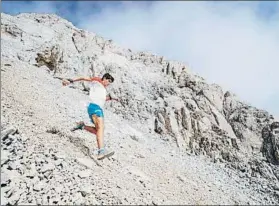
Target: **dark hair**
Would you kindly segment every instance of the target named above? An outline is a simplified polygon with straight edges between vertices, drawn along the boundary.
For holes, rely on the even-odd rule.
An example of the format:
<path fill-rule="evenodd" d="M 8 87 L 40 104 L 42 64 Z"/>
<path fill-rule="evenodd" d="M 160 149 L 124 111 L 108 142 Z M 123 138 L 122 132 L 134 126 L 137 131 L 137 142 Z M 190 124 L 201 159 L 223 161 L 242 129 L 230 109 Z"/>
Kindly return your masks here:
<path fill-rule="evenodd" d="M 108 73 L 105 73 L 102 78 L 102 81 L 105 77 L 105 79 L 110 80 L 111 80 L 111 83 L 114 82 L 114 78 Z"/>

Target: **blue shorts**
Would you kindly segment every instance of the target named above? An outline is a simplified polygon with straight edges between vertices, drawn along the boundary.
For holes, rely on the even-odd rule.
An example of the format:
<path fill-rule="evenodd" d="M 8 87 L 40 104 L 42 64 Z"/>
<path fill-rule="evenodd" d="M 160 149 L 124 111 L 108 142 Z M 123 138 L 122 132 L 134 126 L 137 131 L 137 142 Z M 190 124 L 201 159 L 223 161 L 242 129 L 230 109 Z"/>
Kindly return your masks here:
<path fill-rule="evenodd" d="M 88 106 L 87 110 L 88 112 L 89 117 L 92 122 L 93 124 L 94 122 L 92 116 L 93 115 L 95 115 L 99 117 L 104 117 L 103 110 L 96 104 L 90 103 Z"/>

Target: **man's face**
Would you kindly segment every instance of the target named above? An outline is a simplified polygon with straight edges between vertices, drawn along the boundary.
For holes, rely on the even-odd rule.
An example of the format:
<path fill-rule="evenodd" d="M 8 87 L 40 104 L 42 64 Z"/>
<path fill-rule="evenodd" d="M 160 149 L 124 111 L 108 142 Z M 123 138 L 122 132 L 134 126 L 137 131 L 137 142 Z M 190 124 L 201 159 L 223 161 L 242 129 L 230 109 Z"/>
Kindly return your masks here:
<path fill-rule="evenodd" d="M 111 83 L 112 83 L 110 79 L 108 79 L 104 78 L 103 81 L 104 86 L 106 87 Z"/>

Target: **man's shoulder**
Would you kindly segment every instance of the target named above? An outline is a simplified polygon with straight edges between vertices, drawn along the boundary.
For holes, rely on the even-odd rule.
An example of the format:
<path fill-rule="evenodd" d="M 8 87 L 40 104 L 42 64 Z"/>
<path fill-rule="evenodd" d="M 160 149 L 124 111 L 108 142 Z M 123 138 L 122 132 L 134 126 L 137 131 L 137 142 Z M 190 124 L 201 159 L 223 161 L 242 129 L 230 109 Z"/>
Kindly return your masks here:
<path fill-rule="evenodd" d="M 104 87 L 102 80 L 100 77 L 92 77 L 91 80 L 91 82 L 98 82 L 99 83 Z"/>
<path fill-rule="evenodd" d="M 91 79 L 90 77 L 91 81 L 96 81 L 101 82 L 103 80 L 99 77 L 91 77 Z"/>

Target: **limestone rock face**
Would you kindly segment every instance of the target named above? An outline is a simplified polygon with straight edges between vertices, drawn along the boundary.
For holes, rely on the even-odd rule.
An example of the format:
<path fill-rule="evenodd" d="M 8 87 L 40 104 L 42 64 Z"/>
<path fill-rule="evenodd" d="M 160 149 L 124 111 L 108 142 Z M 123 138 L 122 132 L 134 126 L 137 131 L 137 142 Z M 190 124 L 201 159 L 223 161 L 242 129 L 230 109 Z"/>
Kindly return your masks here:
<path fill-rule="evenodd" d="M 14 16 L 1 13 L 1 187 L 1 201 L 5 204 L 234 204 L 278 204 L 279 191 L 279 122 L 266 111 L 254 107 L 241 101 L 230 91 L 225 91 L 217 84 L 208 84 L 205 79 L 193 73 L 188 65 L 146 52 L 133 52 L 95 34 L 75 27 L 72 23 L 55 15 L 47 14 L 21 14 Z M 63 87 L 59 78 L 74 78 L 90 76 L 101 76 L 107 72 L 111 73 L 116 80 L 107 90 L 112 96 L 119 98 L 120 102 L 108 102 L 105 107 L 105 141 L 117 153 L 110 159 L 97 164 L 86 156 L 87 148 L 94 149 L 96 144 L 95 137 L 85 131 L 69 132 L 75 121 L 85 120 L 90 124 L 86 110 L 89 82 L 78 82 L 67 87 Z"/>
<path fill-rule="evenodd" d="M 279 122 L 274 122 L 271 124 L 266 126 L 262 131 L 263 143 L 262 147 L 262 151 L 263 153 L 266 157 L 268 161 L 276 165 L 278 165 L 279 163 Z"/>

